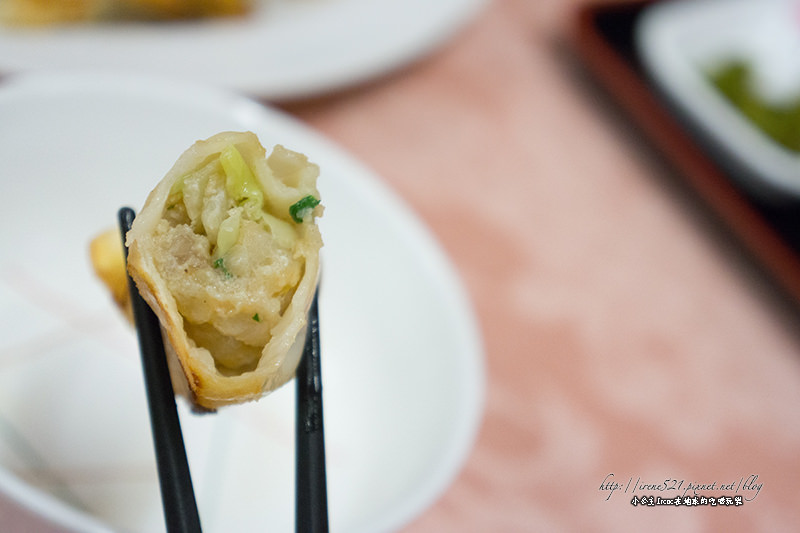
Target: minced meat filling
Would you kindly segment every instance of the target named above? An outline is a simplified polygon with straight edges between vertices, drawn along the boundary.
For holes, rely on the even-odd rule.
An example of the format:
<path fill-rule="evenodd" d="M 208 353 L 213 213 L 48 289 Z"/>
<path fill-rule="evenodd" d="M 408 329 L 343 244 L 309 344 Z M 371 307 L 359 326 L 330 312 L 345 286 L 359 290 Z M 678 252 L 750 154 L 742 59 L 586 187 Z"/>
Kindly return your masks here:
<path fill-rule="evenodd" d="M 183 189 L 175 194 L 153 237 L 154 241 L 156 267 L 174 296 L 187 333 L 195 344 L 210 351 L 221 371 L 244 371 L 252 369 L 257 362 L 262 348 L 270 341 L 272 328 L 277 323 L 291 300 L 293 293 L 303 274 L 303 261 L 295 259 L 294 246 L 286 247 L 287 240 L 280 241 L 274 237 L 268 225 L 251 219 L 251 213 L 239 206 L 225 191 L 224 178 L 215 173 L 221 168 L 212 162 L 184 180 Z M 221 220 L 236 221 L 235 232 L 223 255 L 219 255 L 219 228 L 224 226 Z M 211 235 L 207 235 L 207 227 L 212 227 Z M 199 180 L 196 174 L 205 174 Z"/>

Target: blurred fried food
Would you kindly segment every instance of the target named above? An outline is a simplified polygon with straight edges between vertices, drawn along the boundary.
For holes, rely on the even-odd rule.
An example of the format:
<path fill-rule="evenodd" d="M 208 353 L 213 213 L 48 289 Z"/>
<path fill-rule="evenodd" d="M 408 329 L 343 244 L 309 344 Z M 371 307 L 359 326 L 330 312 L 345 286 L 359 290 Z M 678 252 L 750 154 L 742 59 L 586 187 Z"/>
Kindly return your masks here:
<path fill-rule="evenodd" d="M 252 7 L 252 0 L 2 0 L 0 4 L 0 21 L 8 25 L 25 26 L 38 26 L 122 20 L 145 20 L 150 21 L 191 19 L 247 15 Z"/>
<path fill-rule="evenodd" d="M 3 23 L 23 26 L 40 25 L 47 25 L 63 23 L 70 23 L 87 20 L 93 16 L 95 0 L 5 0 L 0 3 L 0 19 Z"/>
<path fill-rule="evenodd" d="M 132 320 L 132 311 L 130 301 L 130 296 L 124 250 L 121 237 L 117 229 L 111 228 L 98 235 L 91 240 L 89 247 L 91 263 L 96 274 L 108 289 L 114 301 L 129 320 Z"/>

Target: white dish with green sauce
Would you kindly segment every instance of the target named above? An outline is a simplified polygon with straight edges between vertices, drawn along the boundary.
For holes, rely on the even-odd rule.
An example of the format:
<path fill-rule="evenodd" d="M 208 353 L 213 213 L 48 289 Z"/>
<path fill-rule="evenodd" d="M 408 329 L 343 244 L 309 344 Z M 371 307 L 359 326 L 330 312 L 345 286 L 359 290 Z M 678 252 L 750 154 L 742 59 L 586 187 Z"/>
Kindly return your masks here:
<path fill-rule="evenodd" d="M 648 74 L 673 102 L 708 136 L 722 148 L 731 169 L 739 165 L 745 172 L 734 172 L 736 178 L 744 178 L 743 187 L 766 198 L 787 199 L 800 197 L 800 50 L 800 3 L 793 0 L 679 0 L 654 4 L 644 11 L 636 29 L 636 43 Z"/>

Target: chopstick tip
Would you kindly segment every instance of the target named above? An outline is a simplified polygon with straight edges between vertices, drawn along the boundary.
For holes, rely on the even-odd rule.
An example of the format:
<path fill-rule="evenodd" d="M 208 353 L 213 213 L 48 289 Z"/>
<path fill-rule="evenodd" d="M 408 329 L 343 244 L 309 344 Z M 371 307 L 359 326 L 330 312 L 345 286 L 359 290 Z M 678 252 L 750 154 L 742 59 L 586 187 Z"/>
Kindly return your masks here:
<path fill-rule="evenodd" d="M 118 217 L 120 224 L 125 228 L 129 230 L 131 226 L 135 217 L 135 213 L 133 209 L 129 207 L 121 207 L 118 212 Z"/>

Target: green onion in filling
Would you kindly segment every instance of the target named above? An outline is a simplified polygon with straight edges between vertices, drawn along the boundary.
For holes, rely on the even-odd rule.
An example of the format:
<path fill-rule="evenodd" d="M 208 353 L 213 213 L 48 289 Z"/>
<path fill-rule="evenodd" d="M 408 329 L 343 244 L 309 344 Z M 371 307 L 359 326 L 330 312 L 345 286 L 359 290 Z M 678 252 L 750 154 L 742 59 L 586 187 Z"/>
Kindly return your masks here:
<path fill-rule="evenodd" d="M 297 223 L 302 223 L 304 218 L 321 202 L 312 195 L 307 195 L 291 206 L 289 210 L 292 219 Z"/>

